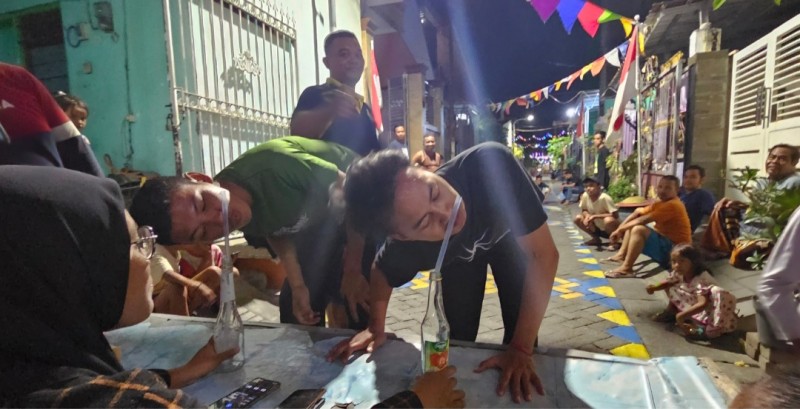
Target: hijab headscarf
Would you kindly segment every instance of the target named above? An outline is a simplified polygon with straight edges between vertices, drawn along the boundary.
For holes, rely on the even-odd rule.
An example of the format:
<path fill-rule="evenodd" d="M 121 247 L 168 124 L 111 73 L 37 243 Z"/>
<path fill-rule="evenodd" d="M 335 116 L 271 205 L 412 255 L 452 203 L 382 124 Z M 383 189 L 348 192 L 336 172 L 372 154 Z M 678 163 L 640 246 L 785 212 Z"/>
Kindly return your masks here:
<path fill-rule="evenodd" d="M 111 180 L 59 168 L 24 166 L 0 166 L 0 303 L 0 389 L 0 398 L 13 398 L 47 386 L 48 378 L 57 368 L 70 367 L 107 376 L 122 371 L 102 332 L 113 328 L 121 316 L 126 294 L 129 265 L 130 238 L 125 219 L 123 201 L 117 184 Z"/>

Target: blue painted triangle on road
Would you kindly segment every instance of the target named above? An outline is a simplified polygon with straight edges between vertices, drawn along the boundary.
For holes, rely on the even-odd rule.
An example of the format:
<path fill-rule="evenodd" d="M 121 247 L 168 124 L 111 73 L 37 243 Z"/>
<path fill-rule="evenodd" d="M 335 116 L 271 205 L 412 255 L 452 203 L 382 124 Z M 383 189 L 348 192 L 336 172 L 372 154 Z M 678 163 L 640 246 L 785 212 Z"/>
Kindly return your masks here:
<path fill-rule="evenodd" d="M 628 341 L 634 343 L 642 343 L 641 339 L 638 334 L 637 330 L 632 326 L 618 326 L 607 329 L 606 332 L 611 335 Z"/>
<path fill-rule="evenodd" d="M 557 291 L 551 290 L 551 297 L 556 296 L 560 296 L 558 295 L 562 294 Z"/>
<path fill-rule="evenodd" d="M 606 298 L 606 297 L 600 294 L 594 293 L 588 293 L 581 299 L 589 301 L 595 301 L 602 298 Z"/>
<path fill-rule="evenodd" d="M 605 306 L 614 310 L 619 310 L 623 309 L 623 307 L 619 301 L 615 298 L 602 297 L 597 299 L 593 300 L 592 301 L 598 304 Z"/>

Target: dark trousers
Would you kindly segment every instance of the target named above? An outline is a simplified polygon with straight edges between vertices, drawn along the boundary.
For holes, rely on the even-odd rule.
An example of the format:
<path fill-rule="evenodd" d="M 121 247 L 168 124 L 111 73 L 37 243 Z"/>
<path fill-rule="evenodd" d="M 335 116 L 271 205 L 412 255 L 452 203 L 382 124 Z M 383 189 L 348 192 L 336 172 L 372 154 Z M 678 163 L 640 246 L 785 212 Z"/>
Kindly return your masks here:
<path fill-rule="evenodd" d="M 444 306 L 451 330 L 451 338 L 466 341 L 474 341 L 478 334 L 487 273 L 487 266 L 491 266 L 501 305 L 502 317 L 505 329 L 503 343 L 507 344 L 511 341 L 517 323 L 527 265 L 524 255 L 515 238 L 509 233 L 487 252 L 475 257 L 472 261 L 456 261 L 442 268 L 442 281 Z"/>
<path fill-rule="evenodd" d="M 309 291 L 311 308 L 322 316 L 317 326 L 324 326 L 325 307 L 331 302 L 342 304 L 345 303 L 340 293 L 343 268 L 342 259 L 346 236 L 343 226 L 333 219 L 327 220 L 305 229 L 294 236 L 294 242 L 304 282 Z M 293 313 L 292 298 L 292 292 L 287 279 L 282 288 L 279 301 L 280 313 L 280 319 L 282 323 L 298 323 Z M 362 273 L 368 280 L 371 264 L 375 254 L 374 242 L 365 243 L 365 249 L 362 262 Z M 357 320 L 352 317 L 348 307 L 346 308 L 351 329 L 360 330 L 366 328 L 368 321 L 368 312 L 359 307 L 359 316 Z"/>

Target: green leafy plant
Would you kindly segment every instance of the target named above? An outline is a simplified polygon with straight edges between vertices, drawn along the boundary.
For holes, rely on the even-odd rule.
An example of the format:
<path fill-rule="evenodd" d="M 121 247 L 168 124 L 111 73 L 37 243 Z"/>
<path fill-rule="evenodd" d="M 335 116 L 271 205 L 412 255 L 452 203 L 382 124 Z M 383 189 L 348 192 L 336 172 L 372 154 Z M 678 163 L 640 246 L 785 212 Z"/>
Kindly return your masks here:
<path fill-rule="evenodd" d="M 630 197 L 636 195 L 638 191 L 635 181 L 637 176 L 636 165 L 637 167 L 637 157 L 635 153 L 629 156 L 619 164 L 616 157 L 610 155 L 607 162 L 611 170 L 610 174 L 612 179 L 607 192 L 616 203 Z"/>
<path fill-rule="evenodd" d="M 755 270 L 762 270 L 766 262 L 766 254 L 760 254 L 756 250 L 751 256 L 746 258 L 747 262 L 751 263 L 751 267 Z"/>
<path fill-rule="evenodd" d="M 764 239 L 774 242 L 782 232 L 794 210 L 800 206 L 800 189 L 779 189 L 775 184 L 757 175 L 758 170 L 747 167 L 730 181 L 730 186 L 741 191 L 749 201 L 749 205 L 745 213 L 743 223 L 759 227 L 756 234 L 744 234 L 745 239 Z"/>
<path fill-rule="evenodd" d="M 631 178 L 625 177 L 619 177 L 609 185 L 609 188 L 607 192 L 615 202 L 619 202 L 629 197 L 633 196 L 637 194 L 637 189 Z"/>
<path fill-rule="evenodd" d="M 554 169 L 558 169 L 562 167 L 564 160 L 565 152 L 565 148 L 571 144 L 572 140 L 572 136 L 566 135 L 568 136 L 556 137 L 551 138 L 548 142 L 547 148 L 547 152 L 553 162 Z"/>

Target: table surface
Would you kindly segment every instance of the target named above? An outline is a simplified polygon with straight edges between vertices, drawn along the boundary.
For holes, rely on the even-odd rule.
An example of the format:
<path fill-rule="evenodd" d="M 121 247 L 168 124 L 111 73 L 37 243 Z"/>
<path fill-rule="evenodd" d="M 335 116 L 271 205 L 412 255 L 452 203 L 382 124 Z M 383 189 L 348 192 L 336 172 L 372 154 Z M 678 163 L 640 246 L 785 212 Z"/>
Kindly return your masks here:
<path fill-rule="evenodd" d="M 695 357 L 664 357 L 647 361 L 571 350 L 539 348 L 534 358 L 537 371 L 545 386 L 545 395 L 518 405 L 511 401 L 508 393 L 499 398 L 494 391 L 499 378 L 499 371 L 473 372 L 480 362 L 498 352 L 500 346 L 452 342 L 449 362 L 458 368 L 458 387 L 466 391 L 466 407 L 523 407 L 708 408 L 725 408 L 725 402 L 709 376 Z M 420 371 L 420 353 L 417 345 L 399 339 L 391 340 L 372 355 L 360 355 L 346 364 L 326 362 L 324 358 L 329 348 L 352 333 L 348 331 L 275 324 L 248 324 L 245 331 L 245 366 L 235 372 L 210 374 L 183 390 L 208 405 L 257 376 L 281 382 L 280 390 L 256 403 L 256 407 L 274 407 L 296 389 L 326 388 L 326 408 L 338 403 L 354 402 L 356 409 L 369 407 L 399 391 L 409 388 Z M 122 363 L 125 368 L 172 368 L 185 364 L 210 337 L 213 320 L 155 314 L 143 324 L 106 333 L 109 342 L 121 349 Z"/>

